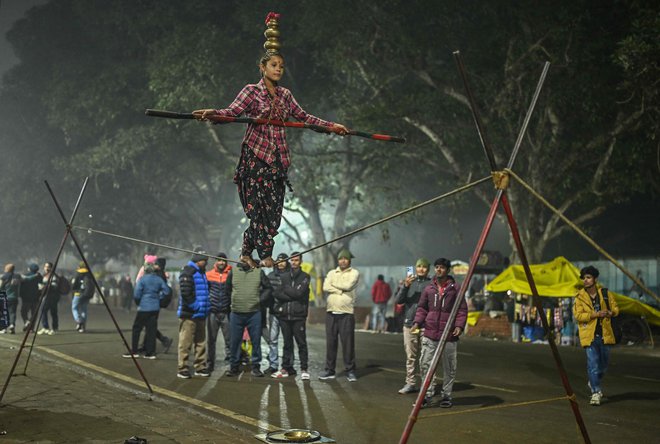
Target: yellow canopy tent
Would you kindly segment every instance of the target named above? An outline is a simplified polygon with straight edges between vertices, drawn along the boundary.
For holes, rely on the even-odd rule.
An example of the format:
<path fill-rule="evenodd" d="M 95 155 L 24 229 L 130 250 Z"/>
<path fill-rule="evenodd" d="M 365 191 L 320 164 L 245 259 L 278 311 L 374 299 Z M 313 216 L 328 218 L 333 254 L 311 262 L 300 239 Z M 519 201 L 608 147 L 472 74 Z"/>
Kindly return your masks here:
<path fill-rule="evenodd" d="M 582 283 L 579 277 L 580 271 L 565 258 L 560 256 L 547 263 L 542 264 L 530 265 L 533 277 L 540 296 L 551 297 L 574 297 Z M 503 292 L 510 290 L 517 293 L 531 295 L 532 293 L 522 265 L 511 265 L 487 285 L 487 290 L 493 292 Z M 649 324 L 660 326 L 660 311 L 648 305 L 636 300 L 611 291 L 609 291 L 616 301 L 622 313 L 630 314 L 645 317 Z"/>

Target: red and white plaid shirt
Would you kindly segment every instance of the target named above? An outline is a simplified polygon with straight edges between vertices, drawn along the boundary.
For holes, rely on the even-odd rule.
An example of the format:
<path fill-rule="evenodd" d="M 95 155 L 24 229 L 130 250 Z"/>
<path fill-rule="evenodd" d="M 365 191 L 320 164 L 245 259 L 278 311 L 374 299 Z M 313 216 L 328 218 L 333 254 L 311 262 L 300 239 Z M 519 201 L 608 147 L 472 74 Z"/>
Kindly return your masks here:
<path fill-rule="evenodd" d="M 262 118 L 286 121 L 289 116 L 293 116 L 297 120 L 310 124 L 331 127 L 333 123 L 318 118 L 304 111 L 297 102 L 290 91 L 283 87 L 277 86 L 275 90 L 275 97 L 271 98 L 262 78 L 259 83 L 246 85 L 227 108 L 215 110 L 218 115 L 224 116 L 237 117 L 243 114 L 252 118 Z M 244 138 L 242 143 L 251 148 L 258 158 L 271 165 L 276 158 L 276 150 L 279 149 L 283 169 L 288 169 L 290 162 L 290 154 L 288 149 L 284 127 L 270 125 L 248 124 Z"/>

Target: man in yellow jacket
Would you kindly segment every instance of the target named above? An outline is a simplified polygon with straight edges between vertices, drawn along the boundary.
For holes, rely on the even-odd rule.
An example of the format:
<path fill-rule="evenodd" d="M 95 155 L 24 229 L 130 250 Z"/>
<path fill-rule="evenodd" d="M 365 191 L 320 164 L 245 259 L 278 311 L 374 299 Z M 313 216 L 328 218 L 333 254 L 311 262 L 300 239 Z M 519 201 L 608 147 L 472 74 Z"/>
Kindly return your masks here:
<path fill-rule="evenodd" d="M 582 268 L 580 275 L 585 288 L 578 291 L 573 308 L 574 317 L 579 327 L 579 336 L 582 347 L 586 349 L 587 361 L 588 382 L 591 392 L 590 404 L 596 406 L 600 405 L 603 396 L 601 388 L 601 383 L 608 366 L 610 345 L 615 344 L 615 338 L 611 323 L 611 318 L 619 315 L 619 309 L 613 297 L 608 296 L 607 289 L 598 287 L 596 282 L 600 272 L 593 265 Z"/>

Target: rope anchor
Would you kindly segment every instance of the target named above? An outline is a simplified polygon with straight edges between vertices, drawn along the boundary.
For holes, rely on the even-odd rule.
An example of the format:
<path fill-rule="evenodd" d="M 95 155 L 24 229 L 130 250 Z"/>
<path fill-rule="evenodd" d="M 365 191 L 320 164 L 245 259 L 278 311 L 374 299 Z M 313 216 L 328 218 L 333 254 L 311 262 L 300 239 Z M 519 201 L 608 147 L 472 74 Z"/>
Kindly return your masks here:
<path fill-rule="evenodd" d="M 509 175 L 507 171 L 495 171 L 491 173 L 491 175 L 496 189 L 501 190 L 507 190 L 509 183 Z"/>

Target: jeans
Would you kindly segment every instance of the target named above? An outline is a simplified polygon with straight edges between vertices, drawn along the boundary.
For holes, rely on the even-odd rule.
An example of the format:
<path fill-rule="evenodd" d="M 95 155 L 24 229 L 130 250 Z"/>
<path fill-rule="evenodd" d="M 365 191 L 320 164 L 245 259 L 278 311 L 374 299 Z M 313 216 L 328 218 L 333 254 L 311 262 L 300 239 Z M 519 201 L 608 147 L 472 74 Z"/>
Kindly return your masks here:
<path fill-rule="evenodd" d="M 371 330 L 385 331 L 386 317 L 387 303 L 375 303 L 372 309 L 370 327 Z"/>
<path fill-rule="evenodd" d="M 457 341 L 447 341 L 441 357 L 443 372 L 442 397 L 451 398 L 454 383 L 456 374 L 457 362 Z M 420 359 L 420 369 L 424 379 L 430 368 L 432 360 L 440 341 L 435 341 L 427 337 L 423 337 Z M 436 383 L 435 373 L 426 393 L 426 397 L 434 396 Z"/>
<path fill-rule="evenodd" d="M 590 346 L 586 347 L 587 359 L 587 370 L 589 382 L 591 387 L 592 393 L 601 392 L 601 382 L 608 367 L 610 346 L 604 344 L 601 336 L 595 336 Z"/>
<path fill-rule="evenodd" d="M 49 330 L 48 314 L 50 313 L 52 320 L 52 324 L 53 330 L 57 331 L 59 328 L 58 307 L 59 297 L 58 295 L 53 296 L 49 295 L 45 298 L 42 314 L 42 327 Z"/>
<path fill-rule="evenodd" d="M 265 338 L 269 348 L 268 356 L 269 366 L 272 369 L 278 369 L 278 342 L 280 330 L 280 326 L 279 319 L 271 313 L 268 317 L 268 330 L 264 329 L 263 336 Z"/>
<path fill-rule="evenodd" d="M 87 316 L 87 311 L 90 299 L 84 299 L 79 296 L 74 296 L 72 299 L 72 312 L 74 320 L 77 324 L 86 324 Z"/>
<path fill-rule="evenodd" d="M 232 312 L 230 315 L 230 341 L 231 355 L 230 368 L 234 370 L 238 369 L 241 355 L 241 346 L 244 328 L 247 328 L 252 344 L 252 352 L 251 363 L 253 367 L 259 368 L 262 359 L 261 350 L 261 311 L 247 313 L 238 313 Z"/>

